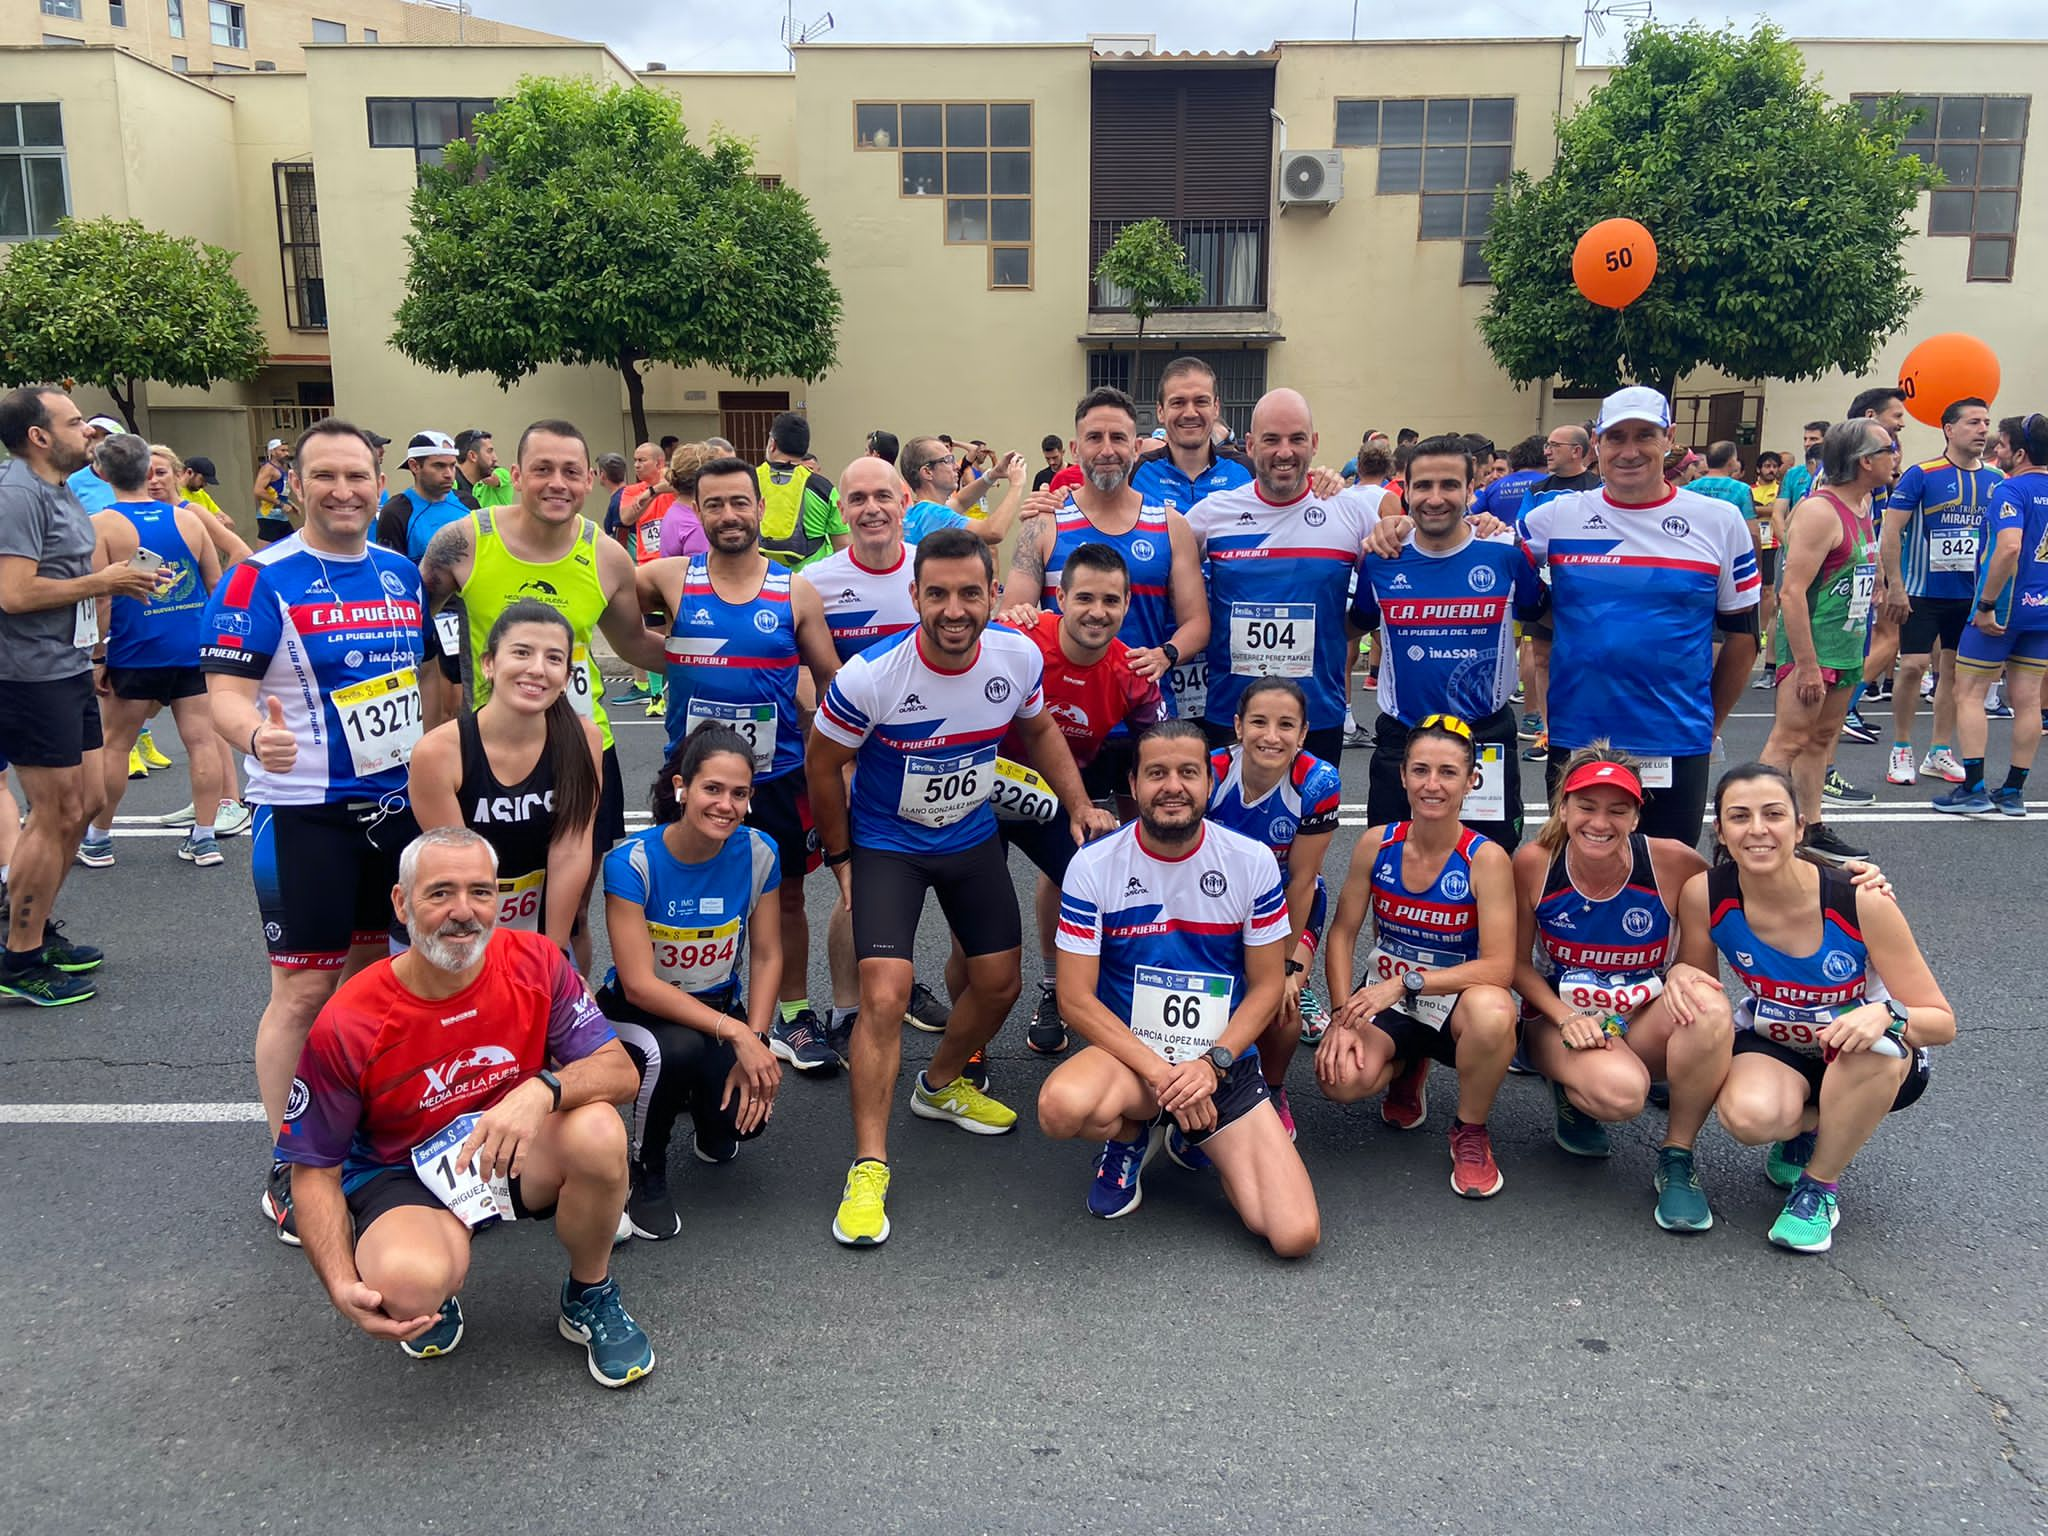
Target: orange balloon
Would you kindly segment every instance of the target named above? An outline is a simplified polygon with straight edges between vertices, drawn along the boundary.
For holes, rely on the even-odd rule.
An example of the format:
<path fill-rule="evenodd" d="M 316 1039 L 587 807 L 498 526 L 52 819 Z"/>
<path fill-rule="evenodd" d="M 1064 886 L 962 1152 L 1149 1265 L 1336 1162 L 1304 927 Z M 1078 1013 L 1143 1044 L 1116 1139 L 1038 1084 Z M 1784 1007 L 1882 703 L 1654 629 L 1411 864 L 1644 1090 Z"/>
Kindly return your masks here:
<path fill-rule="evenodd" d="M 2002 378 L 1998 356 L 1981 340 L 1965 333 L 1944 333 L 1927 338 L 1912 349 L 1902 363 L 1898 380 L 1909 414 L 1926 425 L 1939 427 L 1943 412 L 1957 400 L 1973 397 L 1994 401 Z"/>
<path fill-rule="evenodd" d="M 1582 294 L 1594 304 L 1619 310 L 1645 293 L 1657 270 L 1657 248 L 1649 231 L 1641 223 L 1629 218 L 1608 218 L 1590 228 L 1578 241 L 1572 261 L 1573 278 Z"/>

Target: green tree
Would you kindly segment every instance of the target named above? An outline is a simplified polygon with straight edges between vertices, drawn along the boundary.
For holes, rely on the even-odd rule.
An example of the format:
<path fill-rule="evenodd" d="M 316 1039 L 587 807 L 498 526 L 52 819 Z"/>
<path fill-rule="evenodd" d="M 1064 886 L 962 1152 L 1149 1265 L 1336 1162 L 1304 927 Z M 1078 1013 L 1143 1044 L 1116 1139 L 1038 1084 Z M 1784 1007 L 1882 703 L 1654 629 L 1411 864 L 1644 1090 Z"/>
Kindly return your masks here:
<path fill-rule="evenodd" d="M 257 308 L 233 273 L 233 252 L 147 229 L 140 222 L 110 218 L 61 220 L 52 238 L 15 245 L 0 272 L 0 384 L 71 379 L 105 388 L 131 431 L 137 427 L 135 399 L 138 385 L 147 381 L 195 387 L 255 377 L 267 351 Z"/>
<path fill-rule="evenodd" d="M 1163 219 L 1149 218 L 1124 226 L 1099 261 L 1094 275 L 1098 283 L 1106 283 L 1128 295 L 1124 305 L 1137 321 L 1137 336 L 1141 341 L 1146 323 L 1159 310 L 1196 304 L 1205 292 L 1200 277 L 1189 269 L 1185 252 Z"/>
<path fill-rule="evenodd" d="M 1911 116 L 1894 100 L 1867 118 L 1853 105 L 1831 101 L 1807 75 L 1803 55 L 1774 28 L 1766 24 L 1749 33 L 1645 26 L 1634 33 L 1615 73 L 1560 128 L 1558 162 L 1542 181 L 1518 172 L 1498 199 L 1484 254 L 1497 289 L 1479 327 L 1496 361 L 1518 383 L 1556 376 L 1573 388 L 1607 390 L 1627 378 L 1666 393 L 1691 369 L 1710 364 L 1738 378 L 1810 379 L 1836 368 L 1855 376 L 1868 368 L 1881 341 L 1902 326 L 1920 297 L 1901 255 L 1919 193 L 1938 179 L 1920 160 L 1896 153 Z M 1572 249 L 1586 228 L 1613 215 L 1631 217 L 1648 227 L 1658 246 L 1658 272 L 1649 290 L 1624 311 L 1596 307 L 1579 294 L 1571 278 Z"/>
<path fill-rule="evenodd" d="M 411 261 L 392 343 L 406 356 L 438 372 L 491 374 L 502 387 L 548 364 L 614 366 L 625 381 L 637 440 L 647 436 L 642 362 L 711 366 L 752 381 L 783 374 L 814 380 L 835 363 L 840 298 L 826 265 L 827 247 L 798 192 L 756 180 L 749 145 L 716 135 L 705 149 L 689 142 L 677 100 L 643 85 L 602 87 L 592 80 L 532 78 L 475 124 L 475 139 L 448 145 L 442 166 L 424 168 L 412 202 Z"/>

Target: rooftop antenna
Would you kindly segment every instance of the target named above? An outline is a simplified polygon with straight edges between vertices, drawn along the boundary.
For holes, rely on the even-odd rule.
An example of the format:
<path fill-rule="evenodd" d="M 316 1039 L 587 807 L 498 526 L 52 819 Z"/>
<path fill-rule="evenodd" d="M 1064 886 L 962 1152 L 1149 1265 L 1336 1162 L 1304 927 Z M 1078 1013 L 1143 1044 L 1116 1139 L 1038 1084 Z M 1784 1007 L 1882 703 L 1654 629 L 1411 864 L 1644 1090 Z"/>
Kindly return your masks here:
<path fill-rule="evenodd" d="M 1604 5 L 1598 0 L 1587 0 L 1584 16 L 1579 63 L 1584 66 L 1588 61 L 1590 39 L 1594 37 L 1605 37 L 1606 29 L 1603 18 L 1613 18 L 1626 21 L 1646 21 L 1653 18 L 1652 0 L 1608 0 Z"/>
<path fill-rule="evenodd" d="M 794 63 L 794 51 L 797 46 L 813 42 L 833 29 L 834 19 L 829 10 L 805 26 L 799 27 L 795 20 L 794 0 L 786 0 L 785 13 L 780 32 L 781 40 Z"/>

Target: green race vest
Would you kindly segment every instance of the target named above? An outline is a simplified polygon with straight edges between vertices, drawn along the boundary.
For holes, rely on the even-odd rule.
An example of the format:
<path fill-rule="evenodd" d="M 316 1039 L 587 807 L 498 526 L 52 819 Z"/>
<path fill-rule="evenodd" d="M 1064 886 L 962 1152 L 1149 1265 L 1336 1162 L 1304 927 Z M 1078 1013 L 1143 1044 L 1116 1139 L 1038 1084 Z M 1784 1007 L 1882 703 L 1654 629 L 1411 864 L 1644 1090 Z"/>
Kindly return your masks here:
<path fill-rule="evenodd" d="M 547 564 L 522 561 L 508 550 L 495 526 L 493 508 L 472 513 L 474 552 L 471 573 L 460 592 L 466 614 L 473 708 L 484 703 L 482 659 L 485 640 L 495 619 L 517 598 L 533 597 L 565 615 L 574 634 L 574 656 L 567 695 L 578 714 L 596 720 L 605 748 L 613 746 L 613 733 L 604 709 L 602 680 L 588 650 L 593 630 L 608 605 L 599 574 L 597 554 L 598 526 L 579 516 L 579 536 L 569 555 Z"/>

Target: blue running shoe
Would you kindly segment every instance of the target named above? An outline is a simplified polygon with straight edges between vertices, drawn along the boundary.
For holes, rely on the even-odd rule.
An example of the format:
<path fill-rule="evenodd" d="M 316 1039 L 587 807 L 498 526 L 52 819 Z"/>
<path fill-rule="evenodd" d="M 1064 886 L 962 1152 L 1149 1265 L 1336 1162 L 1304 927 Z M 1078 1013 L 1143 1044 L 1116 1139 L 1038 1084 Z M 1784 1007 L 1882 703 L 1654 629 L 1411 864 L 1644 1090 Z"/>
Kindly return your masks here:
<path fill-rule="evenodd" d="M 2023 798 L 2023 789 L 2019 787 L 2004 787 L 1990 793 L 1989 797 L 1994 807 L 2000 814 L 2015 818 L 2024 818 L 2029 814 Z"/>
<path fill-rule="evenodd" d="M 1087 1202 L 1091 1213 L 1105 1220 L 1114 1220 L 1138 1209 L 1142 1201 L 1142 1176 L 1145 1168 L 1159 1151 L 1161 1140 L 1153 1135 L 1151 1125 L 1141 1126 L 1135 1141 L 1106 1140 L 1098 1158 Z"/>
<path fill-rule="evenodd" d="M 615 1277 L 609 1277 L 601 1284 L 587 1288 L 567 1279 L 562 1289 L 558 1330 L 563 1338 L 586 1346 L 588 1367 L 593 1379 L 606 1388 L 621 1388 L 648 1375 L 655 1366 L 655 1354 L 645 1333 L 624 1308 Z"/>
<path fill-rule="evenodd" d="M 1176 1123 L 1170 1127 L 1166 1140 L 1167 1155 L 1179 1166 L 1189 1172 L 1202 1173 L 1213 1171 L 1214 1164 L 1198 1145 L 1188 1141 Z"/>
<path fill-rule="evenodd" d="M 1963 785 L 1958 785 L 1946 793 L 1933 797 L 1931 804 L 1936 811 L 1956 815 L 1988 815 L 1997 813 L 1991 797 L 1981 788 L 1973 789 Z"/>
<path fill-rule="evenodd" d="M 1813 1153 L 1816 1136 L 1813 1131 L 1801 1133 L 1790 1140 L 1771 1143 L 1767 1151 L 1765 1169 L 1768 1180 L 1779 1188 L 1790 1189 L 1797 1185 Z"/>
<path fill-rule="evenodd" d="M 401 1350 L 411 1358 L 420 1360 L 441 1357 L 453 1352 L 461 1341 L 464 1331 L 464 1319 L 458 1297 L 452 1296 L 442 1305 L 436 1324 L 415 1339 L 399 1341 Z"/>

